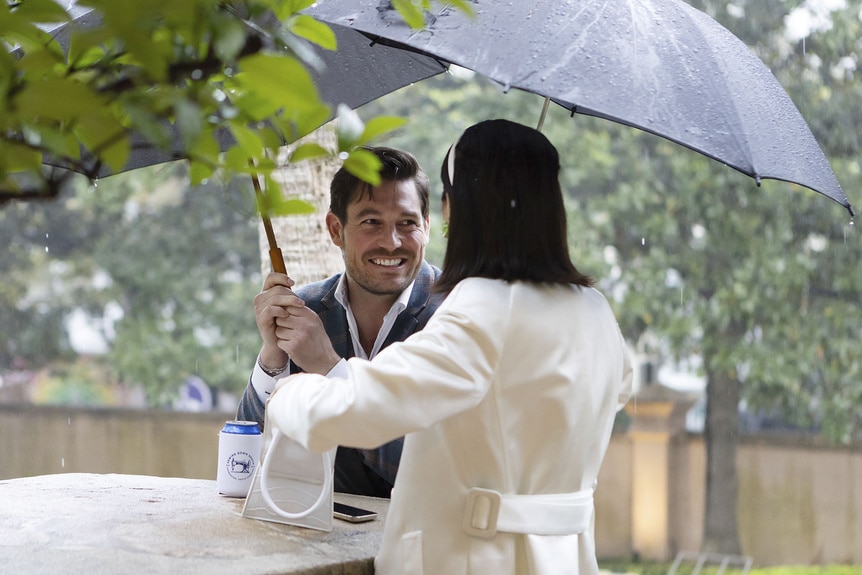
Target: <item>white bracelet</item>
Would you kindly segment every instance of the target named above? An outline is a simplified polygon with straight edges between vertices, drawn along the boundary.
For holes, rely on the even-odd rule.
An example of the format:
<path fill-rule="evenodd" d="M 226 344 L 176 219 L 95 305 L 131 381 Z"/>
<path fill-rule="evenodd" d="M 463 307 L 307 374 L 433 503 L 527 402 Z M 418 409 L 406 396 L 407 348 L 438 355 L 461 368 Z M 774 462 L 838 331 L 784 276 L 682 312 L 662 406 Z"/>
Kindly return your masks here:
<path fill-rule="evenodd" d="M 283 373 L 287 369 L 289 362 L 284 365 L 283 367 L 274 369 L 267 369 L 262 363 L 259 355 L 257 361 L 258 365 L 265 374 L 271 377 L 275 377 Z"/>

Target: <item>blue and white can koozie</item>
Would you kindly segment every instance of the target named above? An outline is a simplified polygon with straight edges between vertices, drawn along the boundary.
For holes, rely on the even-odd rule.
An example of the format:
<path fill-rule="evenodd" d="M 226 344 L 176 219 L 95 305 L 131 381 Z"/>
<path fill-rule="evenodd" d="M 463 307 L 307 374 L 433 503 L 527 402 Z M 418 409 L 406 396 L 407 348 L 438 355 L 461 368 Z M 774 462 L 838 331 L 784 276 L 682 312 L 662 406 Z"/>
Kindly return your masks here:
<path fill-rule="evenodd" d="M 249 421 L 227 421 L 219 434 L 219 445 L 217 479 L 217 489 L 220 494 L 232 497 L 247 497 L 255 470 L 257 468 L 262 447 L 262 433 L 257 423 Z"/>

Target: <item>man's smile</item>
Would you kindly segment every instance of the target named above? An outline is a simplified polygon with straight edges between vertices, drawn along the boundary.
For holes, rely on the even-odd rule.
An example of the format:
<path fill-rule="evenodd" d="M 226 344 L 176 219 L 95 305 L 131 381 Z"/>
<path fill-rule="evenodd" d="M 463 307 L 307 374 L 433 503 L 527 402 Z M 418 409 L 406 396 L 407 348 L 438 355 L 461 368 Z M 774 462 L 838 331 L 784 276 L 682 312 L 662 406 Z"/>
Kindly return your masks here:
<path fill-rule="evenodd" d="M 399 266 L 406 261 L 402 258 L 373 258 L 370 260 L 373 264 L 385 267 L 395 267 Z"/>

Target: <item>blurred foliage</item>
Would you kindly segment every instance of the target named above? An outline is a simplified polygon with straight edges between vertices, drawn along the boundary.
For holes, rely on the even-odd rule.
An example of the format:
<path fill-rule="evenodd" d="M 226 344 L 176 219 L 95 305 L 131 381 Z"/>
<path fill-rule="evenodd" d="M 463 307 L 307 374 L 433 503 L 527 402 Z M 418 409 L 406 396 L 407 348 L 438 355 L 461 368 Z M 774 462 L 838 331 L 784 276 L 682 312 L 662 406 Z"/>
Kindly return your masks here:
<path fill-rule="evenodd" d="M 312 46 L 332 51 L 338 46 L 331 28 L 299 12 L 314 0 L 187 0 L 179 3 L 162 0 L 83 0 L 64 8 L 53 0 L 8 0 L 0 5 L 0 90 L 0 200 L 56 196 L 71 177 L 69 169 L 93 179 L 125 169 L 134 148 L 161 150 L 170 158 L 189 158 L 192 183 L 201 183 L 218 171 L 259 174 L 267 178 L 267 190 L 278 190 L 269 177 L 274 166 L 271 150 L 311 132 L 335 115 L 320 98 L 308 68 L 317 61 Z M 338 150 L 301 149 L 298 158 L 349 152 L 345 165 L 358 176 L 373 182 L 380 167 L 373 156 L 354 149 L 402 123 L 398 118 L 382 117 L 340 136 Z M 278 215 L 305 209 L 301 204 L 282 202 L 280 194 L 272 194 L 265 204 L 267 214 Z M 395 6 L 406 16 L 405 6 Z"/>
<path fill-rule="evenodd" d="M 39 404 L 85 406 L 118 405 L 117 386 L 111 381 L 110 372 L 105 361 L 89 359 L 80 359 L 74 362 L 53 362 L 50 368 L 44 371 L 33 380 L 33 401 Z"/>
<path fill-rule="evenodd" d="M 252 311 L 252 300 L 260 285 L 260 260 L 254 199 L 246 181 L 234 180 L 189 188 L 187 163 L 177 162 L 113 176 L 90 186 L 83 178 L 53 202 L 12 203 L 0 211 L 0 231 L 16 249 L 0 251 L 0 276 L 19 279 L 0 292 L 0 304 L 4 329 L 0 331 L 0 366 L 22 369 L 53 366 L 51 376 L 67 379 L 70 384 L 88 377 L 72 377 L 63 365 L 77 355 L 69 339 L 72 313 L 81 312 L 92 318 L 108 348 L 109 377 L 92 377 L 88 380 L 144 388 L 150 406 L 168 405 L 187 376 L 198 375 L 214 388 L 238 394 L 245 385 L 259 342 Z M 61 394 L 56 390 L 42 400 L 55 401 Z"/>

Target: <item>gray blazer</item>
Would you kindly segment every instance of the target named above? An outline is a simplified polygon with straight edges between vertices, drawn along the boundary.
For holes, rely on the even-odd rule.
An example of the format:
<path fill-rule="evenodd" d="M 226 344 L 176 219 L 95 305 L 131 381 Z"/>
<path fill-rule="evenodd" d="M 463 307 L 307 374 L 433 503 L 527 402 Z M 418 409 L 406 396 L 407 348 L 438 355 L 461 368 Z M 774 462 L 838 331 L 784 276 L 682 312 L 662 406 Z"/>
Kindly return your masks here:
<path fill-rule="evenodd" d="M 338 448 L 335 465 L 334 487 L 337 492 L 388 498 L 393 485 L 400 460 L 403 441 L 400 437 L 375 449 L 363 449 L 343 447 Z M 342 274 L 337 274 L 327 279 L 296 289 L 297 295 L 304 300 L 307 306 L 318 314 L 336 352 L 342 357 L 348 359 L 355 355 L 349 331 L 346 313 L 335 297 L 336 287 Z M 409 304 L 399 315 L 382 347 L 386 347 L 394 342 L 402 341 L 414 333 L 422 329 L 444 298 L 443 294 L 431 294 L 431 287 L 440 274 L 440 270 L 424 261 L 416 278 Z M 266 405 L 261 402 L 249 379 L 237 411 L 237 420 L 258 421 L 262 428 Z M 301 368 L 290 362 L 290 373 L 302 372 Z"/>

